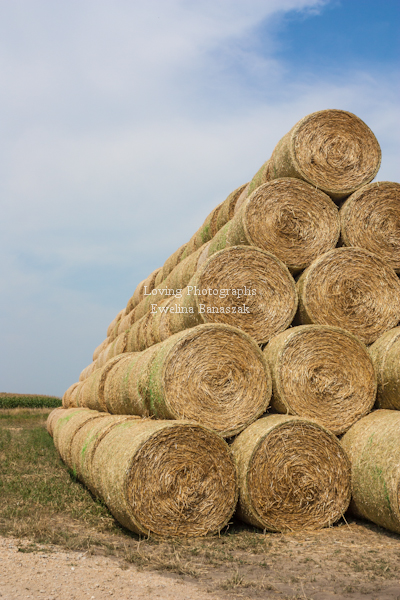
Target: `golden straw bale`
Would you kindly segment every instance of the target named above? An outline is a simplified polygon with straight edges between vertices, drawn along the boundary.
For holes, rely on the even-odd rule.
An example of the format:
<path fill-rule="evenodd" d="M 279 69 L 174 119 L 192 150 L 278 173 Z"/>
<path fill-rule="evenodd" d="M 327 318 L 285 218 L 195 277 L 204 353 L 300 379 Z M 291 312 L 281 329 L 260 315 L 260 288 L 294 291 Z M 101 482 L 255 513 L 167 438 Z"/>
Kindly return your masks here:
<path fill-rule="evenodd" d="M 204 425 L 226 437 L 232 437 L 266 411 L 271 395 L 271 380 L 269 370 L 260 349 L 254 340 L 237 328 L 221 324 L 204 324 L 178 333 L 136 355 L 126 354 L 108 373 L 104 388 L 104 397 L 109 413 L 151 415 L 161 419 L 189 419 Z"/>
<path fill-rule="evenodd" d="M 115 325 L 109 337 L 109 343 L 111 343 L 116 339 L 118 335 L 119 325 L 121 321 L 122 320 L 123 320 L 126 314 L 126 308 L 119 313 L 119 317 L 115 324 Z"/>
<path fill-rule="evenodd" d="M 53 432 L 54 426 L 58 418 L 62 415 L 64 410 L 66 410 L 62 407 L 58 407 L 49 413 L 46 423 L 46 427 L 48 432 L 51 437 L 53 437 Z"/>
<path fill-rule="evenodd" d="M 74 414 L 58 418 L 54 430 L 54 442 L 62 460 L 72 470 L 71 449 L 73 439 L 81 427 L 89 421 L 100 419 L 101 420 L 105 417 L 105 413 L 101 413 L 96 411 L 85 409 L 76 409 Z"/>
<path fill-rule="evenodd" d="M 246 187 L 246 183 L 233 191 L 226 199 L 226 200 L 213 209 L 197 232 L 192 237 L 189 242 L 180 247 L 176 252 L 167 259 L 157 277 L 155 287 L 161 286 L 169 275 L 179 264 L 190 256 L 211 239 L 233 216 L 236 203 L 242 191 Z"/>
<path fill-rule="evenodd" d="M 376 372 L 378 385 L 377 394 L 377 400 L 376 404 L 377 408 L 400 410 L 400 327 L 397 327 L 385 333 L 373 344 L 369 348 L 370 353 Z"/>
<path fill-rule="evenodd" d="M 337 435 L 344 433 L 354 422 L 371 411 L 375 400 L 377 383 L 374 368 L 367 349 L 361 341 L 350 333 L 337 327 L 314 325 L 304 325 L 286 330 L 270 340 L 264 351 L 271 370 L 273 386 L 272 407 L 279 413 L 296 415 L 314 420 Z"/>
<path fill-rule="evenodd" d="M 293 319 L 297 309 L 297 295 L 294 281 L 287 268 L 277 257 L 256 247 L 240 246 L 223 249 L 209 257 L 195 273 L 189 284 L 178 297 L 174 296 L 169 300 L 154 304 L 153 310 L 145 315 L 131 327 L 128 333 L 127 351 L 141 351 L 153 344 L 164 340 L 170 335 L 203 323 L 223 323 L 238 327 L 250 335 L 259 343 L 265 343 L 272 337 L 289 326 Z"/>
<path fill-rule="evenodd" d="M 212 237 L 230 220 L 233 218 L 236 208 L 237 203 L 241 195 L 245 188 L 247 188 L 248 184 L 244 184 L 232 192 L 222 204 L 218 212 L 217 220 L 216 225 L 216 230 Z"/>
<path fill-rule="evenodd" d="M 400 415 L 398 411 L 381 409 L 371 413 L 353 425 L 343 437 L 341 442 L 350 459 L 352 466 L 352 500 L 349 508 L 355 515 L 369 520 L 396 533 L 400 533 Z"/>
<path fill-rule="evenodd" d="M 88 365 L 88 366 L 83 369 L 79 377 L 79 381 L 83 381 L 87 379 L 93 372 L 97 367 L 98 369 L 96 361 L 93 362 Z"/>
<path fill-rule="evenodd" d="M 83 386 L 85 382 L 83 381 L 82 381 L 77 383 L 77 384 L 72 390 L 69 396 L 68 401 L 68 406 L 65 407 L 67 408 L 76 408 L 80 406 L 80 394 Z"/>
<path fill-rule="evenodd" d="M 104 398 L 104 387 L 106 378 L 111 368 L 121 360 L 126 354 L 120 354 L 108 360 L 102 367 L 98 369 L 87 379 L 82 387 L 79 400 L 80 406 L 83 406 L 93 410 L 109 412 L 108 411 Z"/>
<path fill-rule="evenodd" d="M 349 247 L 342 247 L 329 251 L 315 260 L 303 273 L 297 283 L 299 298 L 298 320 L 303 324 L 310 323 L 338 326 L 351 332 L 367 344 L 371 344 L 386 331 L 396 326 L 400 320 L 400 282 L 394 270 L 378 256 L 364 249 Z"/>
<path fill-rule="evenodd" d="M 54 416 L 52 423 L 53 439 L 55 446 L 62 457 L 64 449 L 60 449 L 60 442 L 62 446 L 69 431 L 73 430 L 74 422 L 79 421 L 81 416 L 88 417 L 93 414 L 96 416 L 100 414 L 96 411 L 91 411 L 86 408 L 78 407 L 75 407 L 66 409 Z M 73 421 L 71 426 L 68 422 Z"/>
<path fill-rule="evenodd" d="M 166 260 L 164 264 L 159 270 L 155 279 L 154 286 L 152 287 L 156 287 L 162 283 L 162 282 L 167 276 L 176 266 L 180 261 L 183 255 L 186 248 L 187 244 L 183 244 Z M 143 298 L 142 294 L 141 301 Z"/>
<path fill-rule="evenodd" d="M 129 329 L 130 326 L 152 310 L 152 305 L 158 305 L 164 302 L 166 298 L 170 298 L 175 292 L 184 288 L 188 285 L 195 272 L 201 265 L 207 257 L 207 251 L 210 244 L 207 243 L 184 259 L 176 265 L 165 279 L 149 293 L 142 300 L 129 315 L 130 319 L 125 318 L 120 325 L 120 331 Z"/>
<path fill-rule="evenodd" d="M 150 275 L 138 284 L 133 295 L 128 302 L 125 311 L 126 311 L 124 316 L 130 312 L 143 298 L 144 288 L 145 287 L 150 290 L 154 288 L 156 278 L 158 274 L 161 269 L 161 267 L 152 272 Z"/>
<path fill-rule="evenodd" d="M 350 463 L 337 438 L 330 432 L 314 422 L 299 417 L 284 415 L 270 415 L 256 421 L 238 436 L 231 446 L 238 466 L 239 486 L 238 514 L 241 519 L 260 528 L 275 531 L 293 531 L 307 529 L 317 529 L 331 525 L 341 517 L 348 507 L 350 500 Z"/>
<path fill-rule="evenodd" d="M 272 253 L 285 263 L 291 272 L 295 273 L 304 269 L 318 256 L 335 247 L 340 236 L 340 223 L 337 207 L 327 195 L 304 182 L 293 178 L 284 178 L 261 185 L 248 197 L 237 214 L 211 241 L 209 254 L 226 247 L 245 244 L 255 246 Z"/>
<path fill-rule="evenodd" d="M 245 186 L 237 200 L 235 207 L 234 213 L 236 214 L 246 199 L 259 187 L 265 183 L 270 182 L 270 159 L 264 163 L 256 174 L 250 182 Z"/>
<path fill-rule="evenodd" d="M 119 336 L 115 338 L 113 342 L 108 345 L 100 354 L 97 359 L 96 364 L 96 369 L 100 368 L 105 365 L 107 361 L 116 356 L 126 351 L 127 343 L 127 332 L 122 332 Z"/>
<path fill-rule="evenodd" d="M 344 245 L 362 247 L 380 256 L 398 273 L 400 273 L 400 183 L 383 181 L 371 183 L 362 187 L 345 201 L 340 210 L 342 240 Z"/>
<path fill-rule="evenodd" d="M 75 389 L 78 386 L 79 382 L 76 382 L 71 385 L 65 392 L 62 398 L 62 407 L 65 408 L 69 408 L 70 398 L 72 393 Z"/>
<path fill-rule="evenodd" d="M 338 200 L 348 196 L 362 186 L 373 180 L 379 170 L 381 159 L 381 152 L 379 144 L 374 134 L 364 122 L 355 115 L 346 111 L 329 109 L 313 113 L 300 120 L 279 142 L 275 148 L 270 159 L 269 176 L 272 179 L 291 177 L 302 179 Z"/>
<path fill-rule="evenodd" d="M 289 326 L 293 319 L 297 308 L 297 296 L 294 281 L 287 268 L 277 257 L 256 247 L 238 246 L 224 249 L 212 255 L 196 272 L 190 283 L 182 293 L 182 297 L 171 303 L 183 310 L 169 311 L 169 329 L 174 333 L 198 323 L 222 323 L 236 326 L 250 335 L 260 344 L 265 343 L 272 337 Z M 200 289 L 201 295 L 196 293 Z"/>
<path fill-rule="evenodd" d="M 97 347 L 96 348 L 93 354 L 93 361 L 96 361 L 100 353 L 109 345 L 110 341 L 109 337 L 108 337 Z"/>
<path fill-rule="evenodd" d="M 72 440 L 70 452 L 71 460 L 71 468 L 75 476 L 87 486 L 94 495 L 99 495 L 98 487 L 92 477 L 92 464 L 95 451 L 99 443 L 109 432 L 113 427 L 119 423 L 134 419 L 140 419 L 136 416 L 116 415 L 105 415 L 102 419 L 89 420 L 81 426 Z"/>
<path fill-rule="evenodd" d="M 123 314 L 126 309 L 121 309 L 113 320 L 108 327 L 107 332 L 107 337 L 109 338 L 112 334 L 115 328 L 118 324 L 121 319 Z M 110 340 L 109 339 L 107 343 L 109 343 Z"/>
<path fill-rule="evenodd" d="M 117 520 L 124 526 L 140 534 L 147 535 L 151 533 L 163 536 L 203 536 L 217 533 L 230 522 L 237 500 L 237 479 L 235 463 L 228 445 L 220 436 L 199 425 L 180 421 L 159 421 L 138 419 L 120 423 L 113 427 L 97 446 L 92 463 L 92 477 L 99 489 L 101 497 Z"/>

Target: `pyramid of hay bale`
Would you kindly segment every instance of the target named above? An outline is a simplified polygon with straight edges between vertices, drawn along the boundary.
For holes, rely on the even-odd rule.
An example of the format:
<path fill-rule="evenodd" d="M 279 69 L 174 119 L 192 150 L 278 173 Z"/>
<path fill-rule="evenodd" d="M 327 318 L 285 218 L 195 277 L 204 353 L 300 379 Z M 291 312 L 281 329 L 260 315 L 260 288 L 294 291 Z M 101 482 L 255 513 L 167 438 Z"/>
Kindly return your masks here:
<path fill-rule="evenodd" d="M 320 528 L 335 523 L 350 506 L 357 514 L 400 532 L 400 458 L 396 448 L 400 447 L 400 329 L 400 241 L 400 184 L 389 182 L 371 183 L 380 167 L 381 151 L 373 132 L 356 115 L 340 110 L 323 110 L 301 119 L 278 143 L 271 156 L 248 184 L 242 185 L 213 210 L 198 231 L 135 289 L 131 298 L 108 327 L 106 338 L 94 352 L 92 361 L 64 394 L 62 407 L 49 415 L 48 429 L 63 460 L 124 526 L 138 533 L 195 536 L 217 532 L 228 523 L 236 508 L 239 518 L 264 530 L 285 531 Z"/>

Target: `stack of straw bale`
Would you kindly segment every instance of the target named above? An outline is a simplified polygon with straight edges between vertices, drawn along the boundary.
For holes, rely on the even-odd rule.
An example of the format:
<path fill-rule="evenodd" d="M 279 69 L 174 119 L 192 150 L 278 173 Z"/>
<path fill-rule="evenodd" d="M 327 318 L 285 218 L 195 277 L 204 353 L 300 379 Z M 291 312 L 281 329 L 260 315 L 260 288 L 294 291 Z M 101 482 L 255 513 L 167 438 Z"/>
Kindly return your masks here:
<path fill-rule="evenodd" d="M 63 407 L 50 414 L 48 428 L 65 463 L 106 504 L 121 523 L 136 532 L 164 535 L 202 535 L 217 532 L 229 521 L 238 500 L 237 515 L 246 522 L 269 531 L 288 531 L 326 527 L 338 520 L 350 505 L 356 514 L 399 532 L 399 499 L 400 447 L 400 280 L 400 185 L 393 182 L 372 182 L 380 167 L 381 155 L 378 141 L 365 123 L 348 111 L 324 110 L 304 117 L 278 142 L 271 156 L 248 183 L 239 187 L 210 213 L 199 230 L 138 285 L 128 302 L 109 325 L 106 338 L 94 351 L 93 360 L 64 394 Z M 232 442 L 229 450 L 223 437 Z"/>
<path fill-rule="evenodd" d="M 55 445 L 65 463 L 91 491 L 105 502 L 116 519 L 126 527 L 137 533 L 147 535 L 151 532 L 161 535 L 200 536 L 218 532 L 228 523 L 236 506 L 238 492 L 236 466 L 230 448 L 222 438 L 205 427 L 186 421 L 155 420 L 109 415 L 92 410 L 75 408 L 58 410 L 49 416 L 49 428 L 53 435 Z"/>

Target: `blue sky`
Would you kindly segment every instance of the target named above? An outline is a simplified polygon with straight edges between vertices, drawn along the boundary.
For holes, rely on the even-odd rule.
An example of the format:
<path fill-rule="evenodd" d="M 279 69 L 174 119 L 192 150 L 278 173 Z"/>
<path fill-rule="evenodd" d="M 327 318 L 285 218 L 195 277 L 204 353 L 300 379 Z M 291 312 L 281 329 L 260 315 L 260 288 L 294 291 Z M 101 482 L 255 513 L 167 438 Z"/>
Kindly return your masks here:
<path fill-rule="evenodd" d="M 398 1 L 338 0 L 202 0 L 149 0 L 145 3 L 125 0 L 73 0 L 62 4 L 48 0 L 0 2 L 0 75 L 1 79 L 0 192 L 1 203 L 0 240 L 2 357 L 0 363 L 0 392 L 62 394 L 90 361 L 94 348 L 104 339 L 109 322 L 125 306 L 136 285 L 194 233 L 211 209 L 242 183 L 248 181 L 268 157 L 278 140 L 304 115 L 329 107 L 353 111 L 371 127 L 381 144 L 384 159 L 377 179 L 397 181 L 400 161 L 399 46 L 400 5 Z"/>

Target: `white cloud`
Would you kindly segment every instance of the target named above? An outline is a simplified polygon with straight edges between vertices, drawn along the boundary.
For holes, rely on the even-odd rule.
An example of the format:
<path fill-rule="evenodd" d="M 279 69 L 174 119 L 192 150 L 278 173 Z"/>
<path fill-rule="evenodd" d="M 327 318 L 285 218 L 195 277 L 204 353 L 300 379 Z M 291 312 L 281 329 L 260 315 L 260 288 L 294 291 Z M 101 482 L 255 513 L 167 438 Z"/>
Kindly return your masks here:
<path fill-rule="evenodd" d="M 398 103 L 393 74 L 368 72 L 312 73 L 288 79 L 288 67 L 276 60 L 270 19 L 287 10 L 320 10 L 326 2 L 307 0 L 262 1 L 216 0 L 198 3 L 179 0 L 95 2 L 86 0 L 66 3 L 18 1 L 0 5 L 0 75 L 3 85 L 0 109 L 4 117 L 0 140 L 0 194 L 2 201 L 0 248 L 8 263 L 2 281 L 8 281 L 7 304 L 9 361 L 29 362 L 29 349 L 39 343 L 41 359 L 26 377 L 44 378 L 48 359 L 57 373 L 76 378 L 76 356 L 100 343 L 106 328 L 105 319 L 111 319 L 126 303 L 136 284 L 193 234 L 210 210 L 236 187 L 249 179 L 269 156 L 278 140 L 305 114 L 325 108 L 341 108 L 356 113 L 372 128 L 382 145 L 383 161 L 379 179 L 396 179 L 400 155 Z M 257 35 L 263 23 L 263 53 Z M 62 313 L 62 325 L 57 332 L 57 316 Z M 50 393 L 62 393 L 64 382 Z M 108 277 L 113 269 L 116 274 L 110 285 Z M 54 357 L 54 343 L 58 347 L 59 359 Z M 17 386 L 15 376 L 8 385 Z"/>

